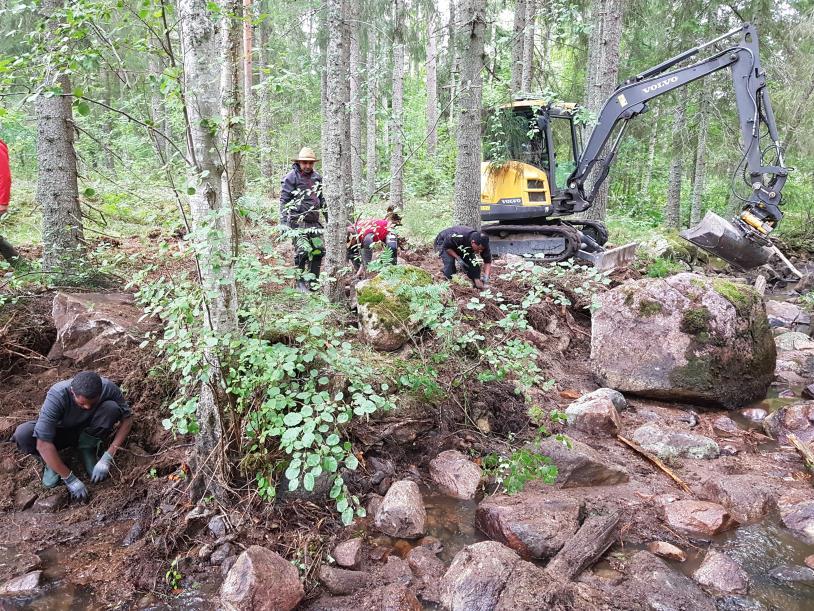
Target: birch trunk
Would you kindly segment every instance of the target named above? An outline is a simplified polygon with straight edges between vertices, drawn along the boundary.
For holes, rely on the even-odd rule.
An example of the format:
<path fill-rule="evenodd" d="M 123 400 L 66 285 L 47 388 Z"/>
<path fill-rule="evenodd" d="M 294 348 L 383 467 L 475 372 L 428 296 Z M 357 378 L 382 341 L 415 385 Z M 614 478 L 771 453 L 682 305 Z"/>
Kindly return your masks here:
<path fill-rule="evenodd" d="M 35 106 L 37 121 L 37 151 L 39 163 L 36 198 L 42 211 L 43 271 L 68 276 L 81 268 L 83 234 L 82 217 L 79 203 L 76 153 L 74 147 L 74 128 L 71 105 L 71 85 L 68 77 L 60 73 L 50 54 L 62 44 L 59 19 L 52 15 L 63 7 L 62 0 L 42 0 L 42 15 L 48 19 L 44 35 L 47 49 L 44 88 L 60 87 L 65 95 L 37 96 Z"/>
<path fill-rule="evenodd" d="M 672 129 L 671 148 L 671 159 L 668 174 L 668 183 L 665 216 L 665 221 L 667 228 L 679 229 L 680 227 L 681 188 L 683 169 L 683 147 L 682 134 L 685 122 L 686 88 L 680 96 L 674 112 L 674 120 Z"/>
<path fill-rule="evenodd" d="M 351 38 L 350 33 L 348 16 L 350 11 L 350 5 L 358 0 L 343 0 L 342 13 L 342 53 L 340 70 L 343 78 L 340 82 L 344 102 L 343 113 L 340 118 L 343 126 L 343 141 L 341 149 L 342 153 L 342 170 L 341 175 L 343 194 L 343 205 L 352 210 L 354 205 L 354 186 L 352 176 L 352 145 L 350 129 L 350 80 L 349 75 Z"/>
<path fill-rule="evenodd" d="M 510 88 L 513 95 L 519 93 L 522 87 L 523 63 L 523 55 L 525 38 L 524 33 L 526 25 L 526 4 L 527 0 L 516 0 L 511 46 L 512 58 Z"/>
<path fill-rule="evenodd" d="M 430 157 L 436 155 L 437 143 L 438 102 L 437 95 L 437 34 L 435 30 L 437 23 L 437 13 L 432 7 L 428 21 L 428 30 L 426 50 L 427 59 L 426 70 L 427 104 L 426 110 L 427 132 L 427 152 Z"/>
<path fill-rule="evenodd" d="M 389 204 L 397 209 L 403 209 L 403 193 L 404 189 L 403 178 L 403 110 L 405 49 L 403 39 L 402 24 L 403 0 L 393 0 L 393 44 L 392 55 L 393 59 L 392 90 L 390 133 L 391 151 L 390 167 L 391 175 Z"/>
<path fill-rule="evenodd" d="M 253 88 L 254 84 L 253 45 L 253 23 L 254 15 L 253 0 L 243 0 L 243 96 L 244 124 L 248 142 L 254 144 L 258 143 L 257 132 L 257 118 L 255 97 Z"/>
<path fill-rule="evenodd" d="M 707 98 L 703 91 L 700 93 L 699 106 L 699 116 L 698 139 L 696 151 L 695 172 L 692 195 L 690 219 L 690 226 L 696 225 L 700 220 L 702 215 L 703 197 L 705 187 L 707 147 L 706 146 L 708 126 L 708 119 Z"/>
<path fill-rule="evenodd" d="M 351 178 L 354 206 L 360 206 L 363 202 L 362 135 L 362 118 L 361 73 L 360 69 L 361 59 L 361 40 L 360 7 L 358 1 L 351 1 L 349 16 L 350 54 L 349 74 L 350 120 L 349 118 Z"/>
<path fill-rule="evenodd" d="M 222 47 L 220 55 L 223 59 L 221 77 L 221 102 L 223 141 L 221 148 L 224 152 L 226 163 L 226 169 L 222 191 L 233 206 L 245 193 L 245 173 L 242 153 L 232 149 L 244 143 L 245 137 L 241 88 L 242 78 L 242 21 L 243 9 L 241 0 L 222 0 L 223 19 L 221 24 L 222 32 Z M 210 61 L 216 62 L 214 56 Z"/>
<path fill-rule="evenodd" d="M 535 24 L 537 8 L 537 0 L 526 0 L 526 5 L 525 28 L 523 34 L 521 88 L 522 91 L 526 93 L 530 92 L 533 75 L 534 55 L 534 44 L 536 28 Z"/>
<path fill-rule="evenodd" d="M 258 137 L 260 160 L 260 172 L 262 184 L 262 193 L 270 199 L 275 199 L 277 180 L 273 160 L 273 152 L 274 144 L 272 136 L 273 127 L 270 109 L 271 105 L 271 90 L 272 84 L 270 75 L 266 75 L 259 90 L 259 94 L 257 102 L 259 132 Z M 270 25 L 265 21 L 258 27 L 258 45 L 260 52 L 260 62 L 261 68 L 269 64 L 269 60 L 267 46 L 268 42 Z"/>
<path fill-rule="evenodd" d="M 167 115 L 159 86 L 156 85 L 150 88 L 150 118 L 155 128 L 167 136 L 171 137 L 168 128 Z M 156 38 L 151 36 L 148 69 L 151 76 L 158 82 L 163 72 L 160 53 L 161 46 Z M 168 151 L 167 141 L 150 129 L 149 134 L 162 165 L 166 164 Z"/>
<path fill-rule="evenodd" d="M 486 0 L 463 0 L 459 26 L 460 48 L 466 51 L 462 54 L 459 115 L 456 139 L 458 152 L 457 156 L 455 180 L 455 198 L 453 212 L 455 223 L 480 228 L 481 120 L 482 80 Z"/>
<path fill-rule="evenodd" d="M 368 30 L 368 46 L 366 64 L 367 70 L 366 75 L 367 89 L 366 128 L 367 200 L 370 201 L 377 187 L 376 185 L 378 169 L 377 145 L 377 128 L 376 113 L 378 76 L 379 72 L 376 61 L 376 28 L 371 26 Z"/>
<path fill-rule="evenodd" d="M 222 68 L 216 58 L 221 57 L 222 45 L 213 16 L 208 12 L 206 0 L 179 0 L 179 11 L 183 57 L 185 97 L 188 103 L 190 156 L 189 181 L 198 185 L 195 194 L 190 197 L 190 206 L 193 222 L 193 232 L 206 305 L 204 323 L 207 330 L 217 335 L 233 332 L 237 327 L 237 295 L 233 270 L 234 239 L 232 206 L 222 195 L 222 179 L 224 169 L 217 155 L 220 137 L 207 127 L 221 114 L 219 87 Z M 197 408 L 198 433 L 195 438 L 194 471 L 194 496 L 212 494 L 220 500 L 224 499 L 230 475 L 230 464 L 227 451 L 232 434 L 230 413 L 222 407 L 227 402 L 221 396 L 222 373 L 217 355 L 209 350 L 204 354 L 210 370 L 209 382 L 203 382 Z"/>
<path fill-rule="evenodd" d="M 343 33 L 344 25 L 343 0 L 327 0 L 328 38 L 326 73 L 327 115 L 338 119 L 327 121 L 325 128 L 325 140 L 323 154 L 323 166 L 324 174 L 323 191 L 328 211 L 328 219 L 324 236 L 326 253 L 323 262 L 323 269 L 328 276 L 338 279 L 335 283 L 326 284 L 326 295 L 336 302 L 344 298 L 344 284 L 339 277 L 340 270 L 345 267 L 347 214 L 342 184 L 344 134 L 345 126 L 341 118 L 345 116 L 345 98 L 342 82 L 347 80 L 343 68 L 343 61 L 345 37 Z"/>

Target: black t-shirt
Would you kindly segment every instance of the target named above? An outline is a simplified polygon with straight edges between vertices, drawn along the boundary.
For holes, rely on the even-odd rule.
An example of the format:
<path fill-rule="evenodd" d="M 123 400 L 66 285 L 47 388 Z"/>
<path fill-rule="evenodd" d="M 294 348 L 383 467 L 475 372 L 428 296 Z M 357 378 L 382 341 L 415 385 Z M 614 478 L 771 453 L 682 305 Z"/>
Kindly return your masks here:
<path fill-rule="evenodd" d="M 453 226 L 442 231 L 439 235 L 437 239 L 441 244 L 443 250 L 451 249 L 455 251 L 458 255 L 469 263 L 473 262 L 475 254 L 471 247 L 471 242 L 476 231 L 469 227 L 465 226 Z M 492 263 L 492 257 L 490 248 L 488 247 L 479 255 L 484 263 Z"/>
<path fill-rule="evenodd" d="M 102 393 L 94 408 L 90 410 L 84 410 L 75 401 L 70 391 L 71 379 L 59 382 L 51 387 L 48 391 L 34 429 L 34 437 L 41 440 L 52 442 L 55 438 L 57 429 L 68 429 L 87 425 L 93 416 L 96 408 L 103 402 L 112 400 L 119 405 L 122 419 L 133 415 L 128 403 L 124 398 L 118 386 L 106 378 L 102 377 Z"/>

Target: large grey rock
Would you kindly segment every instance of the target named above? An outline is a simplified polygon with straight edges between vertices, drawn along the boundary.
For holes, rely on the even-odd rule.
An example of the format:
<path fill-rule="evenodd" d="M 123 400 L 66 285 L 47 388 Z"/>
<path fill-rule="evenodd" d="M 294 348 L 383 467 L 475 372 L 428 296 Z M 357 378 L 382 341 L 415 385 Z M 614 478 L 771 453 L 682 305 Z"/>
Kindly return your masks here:
<path fill-rule="evenodd" d="M 801 401 L 793 404 L 781 407 L 767 416 L 763 422 L 763 428 L 768 435 L 783 444 L 789 444 L 788 435 L 793 434 L 804 443 L 809 443 L 814 440 L 814 401 Z"/>
<path fill-rule="evenodd" d="M 672 528 L 684 534 L 698 538 L 707 539 L 737 525 L 724 507 L 715 503 L 692 500 L 679 500 L 668 504 L 664 508 L 665 521 Z"/>
<path fill-rule="evenodd" d="M 643 606 L 653 611 L 715 611 L 716 607 L 714 603 L 691 579 L 672 570 L 666 563 L 647 551 L 640 551 L 633 556 L 629 562 L 627 568 L 631 579 L 641 593 Z"/>
<path fill-rule="evenodd" d="M 710 587 L 721 592 L 732 594 L 745 594 L 748 590 L 748 576 L 737 562 L 725 554 L 716 550 L 709 550 L 700 566 L 692 576 L 702 586 Z"/>
<path fill-rule="evenodd" d="M 36 570 L 10 580 L 0 586 L 0 595 L 7 595 L 20 594 L 34 590 L 39 587 L 42 574 L 42 570 Z"/>
<path fill-rule="evenodd" d="M 804 333 L 795 331 L 790 331 L 779 335 L 774 338 L 777 350 L 781 352 L 789 352 L 804 349 L 809 349 L 814 347 L 814 343 L 812 342 L 812 338 Z"/>
<path fill-rule="evenodd" d="M 553 437 L 549 437 L 542 440 L 534 450 L 552 459 L 558 470 L 557 481 L 564 488 L 612 485 L 627 482 L 629 478 L 628 472 L 622 467 L 611 463 L 597 452 L 585 444 L 574 440 L 569 440 L 569 445 L 564 444 Z"/>
<path fill-rule="evenodd" d="M 776 505 L 772 490 L 763 477 L 752 475 L 717 475 L 706 480 L 701 488 L 705 497 L 720 504 L 727 509 L 734 519 L 743 524 L 757 522 L 771 512 Z"/>
<path fill-rule="evenodd" d="M 47 357 L 52 360 L 63 358 L 71 359 L 79 365 L 87 367 L 108 356 L 111 350 L 140 343 L 142 334 L 153 324 L 147 321 L 140 321 L 143 315 L 142 311 L 135 303 L 132 295 L 123 293 L 81 293 L 73 294 L 60 292 L 55 295 L 52 308 L 52 315 L 57 331 L 56 340 Z"/>
<path fill-rule="evenodd" d="M 616 390 L 611 388 L 602 387 L 583 395 L 573 403 L 588 402 L 598 398 L 602 398 L 609 399 L 617 410 L 621 412 L 628 409 L 629 405 L 623 394 Z"/>
<path fill-rule="evenodd" d="M 480 483 L 482 472 L 481 468 L 460 452 L 455 450 L 448 450 L 440 453 L 434 460 L 430 461 L 429 468 L 430 477 L 443 493 L 454 498 L 466 500 L 474 498 Z"/>
<path fill-rule="evenodd" d="M 814 584 L 814 570 L 808 567 L 798 566 L 780 566 L 772 569 L 768 574 L 774 579 L 783 582 Z"/>
<path fill-rule="evenodd" d="M 295 608 L 304 597 L 304 589 L 296 569 L 293 565 L 278 554 L 261 546 L 253 545 L 240 554 L 225 578 L 220 589 L 220 603 L 228 611 L 289 611 Z"/>
<path fill-rule="evenodd" d="M 385 496 L 374 517 L 374 524 L 377 529 L 393 537 L 406 538 L 418 538 L 424 534 L 426 518 L 426 512 L 420 491 L 416 483 L 408 480 L 401 480 L 392 484 Z"/>
<path fill-rule="evenodd" d="M 581 501 L 566 497 L 558 497 L 534 491 L 527 490 L 514 495 L 496 495 L 488 498 L 481 502 L 476 511 L 476 525 L 481 531 L 492 539 L 500 542 L 515 550 L 524 558 L 547 558 L 553 556 L 578 529 L 580 524 Z"/>
<path fill-rule="evenodd" d="M 655 454 L 663 460 L 681 457 L 699 459 L 710 459 L 718 457 L 720 450 L 718 445 L 714 440 L 698 434 L 664 428 L 655 424 L 645 424 L 634 431 L 633 440 L 646 450 Z"/>
<path fill-rule="evenodd" d="M 608 398 L 601 395 L 590 399 L 581 399 L 570 404 L 565 410 L 568 420 L 568 425 L 576 429 L 590 434 L 615 436 L 619 431 L 621 424 L 620 417 L 614 403 Z"/>
<path fill-rule="evenodd" d="M 760 295 L 749 286 L 683 272 L 663 279 L 644 279 L 627 283 L 599 295 L 600 308 L 592 317 L 591 359 L 593 372 L 600 383 L 618 390 L 656 398 L 717 404 L 731 409 L 763 397 L 774 376 L 776 349 Z"/>
<path fill-rule="evenodd" d="M 797 305 L 786 301 L 767 300 L 765 304 L 768 320 L 771 327 L 786 327 L 793 330 L 810 324 L 811 320 L 810 315 Z"/>
<path fill-rule="evenodd" d="M 441 581 L 441 600 L 444 607 L 450 611 L 493 611 L 496 606 L 507 581 L 516 564 L 522 561 L 516 553 L 498 542 L 486 541 L 465 547 L 455 557 Z"/>
<path fill-rule="evenodd" d="M 777 504 L 782 522 L 788 528 L 800 539 L 810 544 L 814 544 L 814 493 L 797 489 L 789 491 L 777 500 Z"/>

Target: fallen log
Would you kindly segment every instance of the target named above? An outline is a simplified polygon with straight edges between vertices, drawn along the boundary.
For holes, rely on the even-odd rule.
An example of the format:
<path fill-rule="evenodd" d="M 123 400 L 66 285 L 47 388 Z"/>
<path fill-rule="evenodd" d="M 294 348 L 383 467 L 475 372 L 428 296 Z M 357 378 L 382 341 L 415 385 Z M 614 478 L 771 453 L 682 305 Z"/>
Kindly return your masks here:
<path fill-rule="evenodd" d="M 622 513 L 617 511 L 606 515 L 597 515 L 587 518 L 575 535 L 571 538 L 548 564 L 545 570 L 553 577 L 560 579 L 573 580 L 583 571 L 597 561 L 613 543 L 616 535 L 616 527 Z"/>
<path fill-rule="evenodd" d="M 806 467 L 810 472 L 814 473 L 814 453 L 809 446 L 799 440 L 795 434 L 788 434 L 787 437 L 791 444 L 795 447 L 802 457 Z"/>
<path fill-rule="evenodd" d="M 634 442 L 627 439 L 620 435 L 617 435 L 617 439 L 641 455 L 653 464 L 672 479 L 678 486 L 687 493 L 691 492 L 687 484 L 682 480 L 657 457 L 649 453 L 640 447 Z"/>

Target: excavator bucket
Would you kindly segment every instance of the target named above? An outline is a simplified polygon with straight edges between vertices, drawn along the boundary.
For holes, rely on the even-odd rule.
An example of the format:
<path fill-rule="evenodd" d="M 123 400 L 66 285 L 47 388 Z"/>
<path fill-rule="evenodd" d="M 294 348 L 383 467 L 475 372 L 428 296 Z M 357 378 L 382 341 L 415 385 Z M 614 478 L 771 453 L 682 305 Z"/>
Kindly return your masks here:
<path fill-rule="evenodd" d="M 626 245 L 607 250 L 603 250 L 596 252 L 591 252 L 581 249 L 576 254 L 576 258 L 591 262 L 596 270 L 602 272 L 626 267 L 635 259 L 635 253 L 638 243 L 634 242 Z"/>
<path fill-rule="evenodd" d="M 707 212 L 701 222 L 697 225 L 680 233 L 681 237 L 698 247 L 726 261 L 737 268 L 747 270 L 755 268 L 765 264 L 774 253 L 774 249 L 763 245 L 747 236 L 745 232 L 734 224 L 711 212 Z"/>

